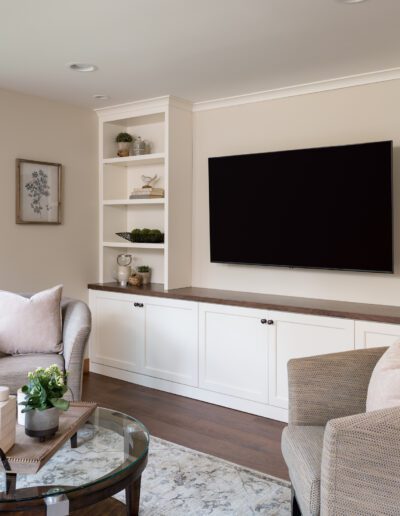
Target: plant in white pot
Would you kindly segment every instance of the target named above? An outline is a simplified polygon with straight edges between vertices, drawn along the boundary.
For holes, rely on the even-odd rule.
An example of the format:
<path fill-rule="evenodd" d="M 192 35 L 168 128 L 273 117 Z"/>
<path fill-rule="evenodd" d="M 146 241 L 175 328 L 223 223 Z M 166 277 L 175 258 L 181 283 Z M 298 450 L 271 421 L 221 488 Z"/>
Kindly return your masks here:
<path fill-rule="evenodd" d="M 67 411 L 69 407 L 69 401 L 63 399 L 63 395 L 67 392 L 68 388 L 67 383 L 67 373 L 62 371 L 54 364 L 45 369 L 43 368 L 38 368 L 33 372 L 28 372 L 28 383 L 22 387 L 22 391 L 25 395 L 25 400 L 19 404 L 24 406 L 22 411 L 25 415 L 25 432 L 28 436 L 37 437 L 42 441 L 47 437 L 54 435 L 57 432 L 59 424 L 59 410 Z"/>
<path fill-rule="evenodd" d="M 122 132 L 117 135 L 116 140 L 118 147 L 118 151 L 117 153 L 119 157 L 125 157 L 129 156 L 130 152 L 130 147 L 133 140 L 132 136 L 128 133 L 124 132 Z"/>

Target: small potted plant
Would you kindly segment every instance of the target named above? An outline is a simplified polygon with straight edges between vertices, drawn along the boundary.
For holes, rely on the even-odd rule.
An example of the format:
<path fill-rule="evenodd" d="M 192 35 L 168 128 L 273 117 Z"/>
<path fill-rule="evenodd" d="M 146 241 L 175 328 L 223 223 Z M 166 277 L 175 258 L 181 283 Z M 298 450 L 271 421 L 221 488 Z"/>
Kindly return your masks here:
<path fill-rule="evenodd" d="M 151 281 L 151 269 L 148 265 L 137 266 L 137 274 L 141 276 L 142 278 L 142 284 L 144 285 L 148 285 Z"/>
<path fill-rule="evenodd" d="M 122 132 L 117 135 L 116 140 L 118 147 L 118 153 L 117 153 L 119 157 L 124 157 L 129 156 L 130 151 L 130 147 L 133 140 L 132 136 L 128 133 L 124 132 Z"/>
<path fill-rule="evenodd" d="M 19 404 L 24 406 L 22 411 L 25 415 L 25 434 L 32 437 L 39 437 L 40 441 L 55 434 L 57 432 L 59 424 L 59 410 L 67 411 L 69 407 L 69 401 L 63 399 L 63 395 L 67 392 L 67 373 L 60 370 L 58 366 L 54 364 L 45 369 L 43 368 L 38 368 L 34 371 L 28 373 L 28 383 L 22 387 L 22 391 L 25 395 L 25 400 Z"/>

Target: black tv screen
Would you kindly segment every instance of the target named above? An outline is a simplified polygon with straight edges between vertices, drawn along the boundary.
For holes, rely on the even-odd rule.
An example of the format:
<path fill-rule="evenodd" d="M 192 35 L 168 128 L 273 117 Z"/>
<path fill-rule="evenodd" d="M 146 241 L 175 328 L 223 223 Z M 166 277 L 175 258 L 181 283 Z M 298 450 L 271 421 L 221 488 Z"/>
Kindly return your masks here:
<path fill-rule="evenodd" d="M 392 141 L 373 143 L 209 158 L 209 198 L 211 262 L 252 264 L 276 266 L 350 270 L 393 273 L 392 212 Z"/>

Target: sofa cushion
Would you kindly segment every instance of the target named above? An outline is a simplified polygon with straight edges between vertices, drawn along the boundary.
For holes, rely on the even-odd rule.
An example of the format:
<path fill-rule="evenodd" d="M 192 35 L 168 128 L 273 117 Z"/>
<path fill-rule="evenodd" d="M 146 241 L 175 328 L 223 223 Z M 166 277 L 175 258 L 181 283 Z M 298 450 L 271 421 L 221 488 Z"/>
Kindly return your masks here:
<path fill-rule="evenodd" d="M 27 375 L 29 371 L 32 371 L 39 367 L 45 368 L 55 363 L 60 369 L 64 370 L 64 357 L 60 354 L 50 354 L 34 354 L 7 356 L 0 359 L 0 384 L 10 387 L 11 394 L 16 394 L 17 390 L 23 385 L 27 383 Z"/>
<path fill-rule="evenodd" d="M 366 405 L 366 412 L 400 406 L 400 341 L 397 341 L 389 347 L 378 361 L 372 373 L 369 384 Z"/>
<path fill-rule="evenodd" d="M 56 353 L 62 351 L 62 334 L 61 305 L 62 286 L 58 286 L 36 294 L 29 298 L 24 297 L 14 293 L 4 291 L 0 291 L 0 351 L 11 355 L 33 353 Z"/>
<path fill-rule="evenodd" d="M 325 428 L 321 426 L 300 426 L 290 425 L 284 429 L 282 436 L 282 452 L 289 470 L 289 475 L 303 516 L 317 516 L 320 511 L 320 486 L 322 453 L 324 432 Z"/>

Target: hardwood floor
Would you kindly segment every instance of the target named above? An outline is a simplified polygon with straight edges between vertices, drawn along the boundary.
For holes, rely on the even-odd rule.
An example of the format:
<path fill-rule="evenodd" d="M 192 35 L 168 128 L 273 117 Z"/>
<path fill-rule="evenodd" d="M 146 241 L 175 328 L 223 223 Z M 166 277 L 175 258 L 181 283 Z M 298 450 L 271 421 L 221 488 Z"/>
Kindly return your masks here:
<path fill-rule="evenodd" d="M 285 424 L 279 422 L 230 409 L 140 386 L 93 373 L 88 373 L 84 375 L 83 400 L 94 401 L 103 407 L 119 410 L 135 417 L 144 423 L 152 435 L 263 472 L 288 480 L 288 473 L 280 451 L 280 437 Z"/>

